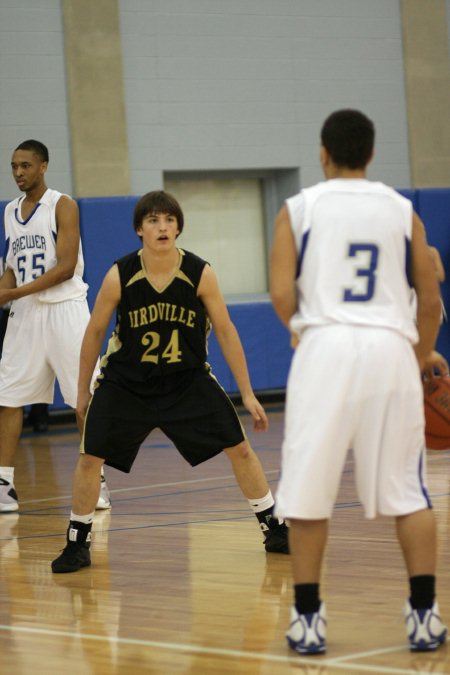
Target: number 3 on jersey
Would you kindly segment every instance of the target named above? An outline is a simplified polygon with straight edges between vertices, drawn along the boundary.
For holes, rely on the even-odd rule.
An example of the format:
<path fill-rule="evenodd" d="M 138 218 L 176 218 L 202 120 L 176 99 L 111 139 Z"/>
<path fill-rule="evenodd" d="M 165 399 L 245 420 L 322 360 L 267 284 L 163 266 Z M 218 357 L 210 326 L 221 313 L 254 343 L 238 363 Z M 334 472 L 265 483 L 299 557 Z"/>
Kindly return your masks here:
<path fill-rule="evenodd" d="M 366 286 L 363 293 L 359 282 L 358 284 L 358 291 L 356 291 L 356 283 L 354 288 L 348 288 L 344 289 L 343 298 L 344 302 L 366 302 L 372 299 L 375 291 L 377 266 L 379 250 L 376 245 L 367 243 L 355 243 L 349 244 L 348 251 L 348 257 L 356 258 L 357 263 L 362 262 L 355 269 L 355 275 L 358 279 L 358 282 L 364 281 Z"/>

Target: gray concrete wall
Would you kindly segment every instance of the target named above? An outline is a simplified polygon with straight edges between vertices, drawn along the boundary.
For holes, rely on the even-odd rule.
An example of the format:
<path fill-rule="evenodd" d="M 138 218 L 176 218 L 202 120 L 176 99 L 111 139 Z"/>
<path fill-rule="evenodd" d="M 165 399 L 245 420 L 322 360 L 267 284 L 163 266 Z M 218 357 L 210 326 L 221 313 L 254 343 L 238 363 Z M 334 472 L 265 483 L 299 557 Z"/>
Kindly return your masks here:
<path fill-rule="evenodd" d="M 13 149 L 24 140 L 34 138 L 49 146 L 50 153 L 48 183 L 61 191 L 71 193 L 73 189 L 70 153 L 70 140 L 61 6 L 59 0 L 0 0 L 0 199 L 12 199 L 18 191 L 10 173 L 10 162 Z"/>
<path fill-rule="evenodd" d="M 377 153 L 371 175 L 400 187 L 407 187 L 410 183 L 400 12 L 398 0 L 205 0 L 119 0 L 122 40 L 132 192 L 139 193 L 162 184 L 162 171 L 300 167 L 303 186 L 322 178 L 318 162 L 318 133 L 324 117 L 334 109 L 346 106 L 360 107 L 375 119 L 378 130 Z"/>
<path fill-rule="evenodd" d="M 411 187 L 411 182 L 400 4 L 397 0 L 213 0 L 118 0 L 125 105 L 126 129 L 132 194 L 163 186 L 163 172 L 260 169 L 300 170 L 303 186 L 321 178 L 318 162 L 318 133 L 324 117 L 334 109 L 345 106 L 361 107 L 377 124 L 377 153 L 370 175 L 399 187 Z M 70 118 L 68 106 L 61 3 L 57 0 L 0 0 L 0 151 L 0 199 L 10 199 L 16 191 L 8 170 L 11 151 L 24 138 L 35 137 L 49 145 L 51 155 L 48 182 L 63 191 L 73 192 Z"/>

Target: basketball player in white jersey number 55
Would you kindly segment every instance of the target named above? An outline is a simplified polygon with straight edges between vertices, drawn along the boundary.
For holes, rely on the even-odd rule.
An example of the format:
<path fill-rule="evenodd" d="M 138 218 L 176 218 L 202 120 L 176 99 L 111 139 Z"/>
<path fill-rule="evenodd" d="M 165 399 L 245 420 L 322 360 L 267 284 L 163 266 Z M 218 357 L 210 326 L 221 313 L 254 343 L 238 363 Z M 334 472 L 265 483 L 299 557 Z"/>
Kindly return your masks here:
<path fill-rule="evenodd" d="M 74 199 L 46 187 L 45 178 L 49 157 L 47 147 L 39 141 L 29 140 L 20 144 L 14 151 L 11 162 L 12 173 L 18 187 L 24 194 L 7 204 L 4 215 L 5 237 L 5 271 L 0 281 L 0 307 L 11 301 L 11 306 L 0 364 L 0 513 L 18 511 L 18 499 L 14 484 L 14 458 L 22 429 L 24 404 L 53 403 L 55 376 L 58 380 L 65 403 L 76 409 L 79 360 L 82 339 L 90 316 L 86 298 L 87 286 L 83 280 L 84 263 L 80 239 L 78 207 Z M 109 491 L 102 475 L 97 508 L 110 508 Z"/>

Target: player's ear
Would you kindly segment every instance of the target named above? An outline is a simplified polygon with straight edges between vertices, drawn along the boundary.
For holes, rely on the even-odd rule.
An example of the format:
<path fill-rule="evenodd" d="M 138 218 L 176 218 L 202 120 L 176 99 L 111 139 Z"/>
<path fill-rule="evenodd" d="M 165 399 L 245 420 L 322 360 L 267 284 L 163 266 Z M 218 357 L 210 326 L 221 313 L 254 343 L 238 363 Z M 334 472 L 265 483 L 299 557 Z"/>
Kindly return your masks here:
<path fill-rule="evenodd" d="M 322 144 L 320 147 L 320 163 L 324 169 L 327 165 L 329 161 L 329 155 L 326 149 Z"/>

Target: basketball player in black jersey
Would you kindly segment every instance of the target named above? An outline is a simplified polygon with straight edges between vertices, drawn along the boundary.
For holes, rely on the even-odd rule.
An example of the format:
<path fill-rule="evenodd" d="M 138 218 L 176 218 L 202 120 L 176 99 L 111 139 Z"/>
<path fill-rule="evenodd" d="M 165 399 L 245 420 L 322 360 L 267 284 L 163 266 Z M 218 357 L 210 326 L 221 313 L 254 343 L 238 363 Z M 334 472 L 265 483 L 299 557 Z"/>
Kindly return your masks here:
<path fill-rule="evenodd" d="M 244 405 L 253 417 L 255 430 L 267 430 L 268 420 L 252 389 L 241 341 L 229 315 L 214 272 L 208 263 L 195 255 L 177 248 L 176 239 L 183 229 L 184 220 L 182 210 L 174 197 L 162 191 L 145 194 L 137 204 L 134 213 L 134 229 L 142 241 L 142 248 L 118 260 L 105 276 L 82 344 L 77 412 L 85 419 L 84 433 L 79 461 L 75 470 L 72 510 L 65 549 L 52 564 L 53 573 L 72 572 L 90 564 L 89 542 L 101 467 L 103 463 L 129 473 L 141 445 L 151 431 L 157 427 L 165 433 L 185 459 L 194 466 L 224 451 L 230 460 L 238 483 L 256 515 L 264 534 L 266 551 L 288 553 L 287 527 L 272 516 L 274 501 L 262 467 L 246 437 L 233 404 L 212 374 L 206 361 L 208 332 L 213 327 L 222 351 L 238 385 Z M 115 311 L 117 323 L 101 363 L 101 371 L 91 400 L 89 385 L 108 324 Z"/>

